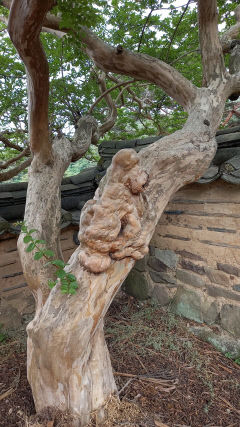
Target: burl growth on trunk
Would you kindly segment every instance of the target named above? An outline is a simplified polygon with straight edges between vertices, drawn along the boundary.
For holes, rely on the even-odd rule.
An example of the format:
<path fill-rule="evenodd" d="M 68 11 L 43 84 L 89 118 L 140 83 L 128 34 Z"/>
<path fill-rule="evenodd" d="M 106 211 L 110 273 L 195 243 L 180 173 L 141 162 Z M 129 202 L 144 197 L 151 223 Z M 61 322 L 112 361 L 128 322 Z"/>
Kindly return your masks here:
<path fill-rule="evenodd" d="M 141 258 L 148 252 L 148 248 L 141 239 L 141 220 L 143 213 L 143 203 L 141 194 L 148 178 L 147 173 L 140 167 L 138 155 L 133 149 L 123 149 L 114 156 L 110 168 L 108 169 L 103 188 L 101 184 L 95 195 L 93 200 L 88 201 L 85 205 L 82 212 L 80 220 L 80 226 L 79 239 L 81 243 L 81 250 L 79 256 L 80 263 L 89 271 L 95 273 L 99 273 L 107 270 L 111 263 L 112 259 L 118 260 L 127 257 L 131 257 L 136 260 Z"/>

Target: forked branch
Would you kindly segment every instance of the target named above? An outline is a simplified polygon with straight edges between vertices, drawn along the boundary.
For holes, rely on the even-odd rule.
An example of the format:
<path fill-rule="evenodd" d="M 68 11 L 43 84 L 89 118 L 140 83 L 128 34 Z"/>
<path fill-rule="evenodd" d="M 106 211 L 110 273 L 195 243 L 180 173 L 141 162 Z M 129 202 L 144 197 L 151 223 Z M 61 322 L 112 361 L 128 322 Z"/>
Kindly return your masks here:
<path fill-rule="evenodd" d="M 51 146 L 49 141 L 48 118 L 49 77 L 48 63 L 39 38 L 44 19 L 47 13 L 53 6 L 53 0 L 42 0 L 38 2 L 34 0 L 13 0 L 11 6 L 8 25 L 8 29 L 10 37 L 26 67 L 28 76 L 29 119 L 29 129 L 31 150 L 35 154 L 39 154 L 41 159 L 44 163 L 48 163 L 51 159 Z"/>
<path fill-rule="evenodd" d="M 195 98 L 197 90 L 195 86 L 179 72 L 169 65 L 156 58 L 146 55 L 129 51 L 121 46 L 113 47 L 109 45 L 96 36 L 90 29 L 80 25 L 78 36 L 86 47 L 86 52 L 88 55 L 101 70 L 121 74 L 132 77 L 138 80 L 144 80 L 155 84 L 159 86 L 170 96 L 174 99 L 188 111 Z M 45 18 L 44 23 L 44 27 L 59 30 L 60 19 L 49 14 Z M 68 33 L 69 29 L 60 30 Z"/>

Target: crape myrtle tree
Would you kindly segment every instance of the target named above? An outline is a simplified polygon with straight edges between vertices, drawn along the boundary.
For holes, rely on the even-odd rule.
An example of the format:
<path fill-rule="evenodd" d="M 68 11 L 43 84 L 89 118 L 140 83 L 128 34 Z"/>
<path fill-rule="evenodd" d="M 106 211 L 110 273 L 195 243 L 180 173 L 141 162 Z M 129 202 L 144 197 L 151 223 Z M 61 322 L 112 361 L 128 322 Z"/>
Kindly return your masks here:
<path fill-rule="evenodd" d="M 239 46 L 237 40 L 240 28 L 239 6 L 236 10 L 236 23 L 219 39 L 217 0 L 199 0 L 197 4 L 200 48 L 202 71 L 202 86 L 198 87 L 175 68 L 155 56 L 151 56 L 126 49 L 124 44 L 111 46 L 97 36 L 88 28 L 78 24 L 78 15 L 75 20 L 74 37 L 78 37 L 87 55 L 99 69 L 106 73 L 114 73 L 149 82 L 162 90 L 187 112 L 188 117 L 182 129 L 161 139 L 137 154 L 132 150 L 121 150 L 114 158 L 93 199 L 86 203 L 81 215 L 79 233 L 80 245 L 71 257 L 65 270 L 76 278 L 79 287 L 74 295 L 62 295 L 60 281 L 50 290 L 48 286 L 49 279 L 54 280 L 54 266 L 41 259 L 36 263 L 33 252 L 27 252 L 22 234 L 17 242 L 25 277 L 36 301 L 36 315 L 28 327 L 28 375 L 37 411 L 49 406 L 69 411 L 77 417 L 73 425 L 86 425 L 93 410 L 104 418 L 104 405 L 116 390 L 111 364 L 103 333 L 104 316 L 113 298 L 137 259 L 141 258 L 148 252 L 148 246 L 156 225 L 170 197 L 182 186 L 199 178 L 209 165 L 216 151 L 215 133 L 220 123 L 226 101 L 230 97 L 237 97 L 240 92 L 240 77 L 237 64 Z M 50 31 L 65 33 L 69 31 L 68 22 L 61 23 L 61 13 L 50 13 L 56 2 L 49 0 L 12 0 L 8 24 L 10 37 L 26 67 L 28 79 L 28 105 L 30 146 L 33 158 L 30 169 L 25 215 L 25 223 L 28 230 L 36 230 L 32 235 L 47 242 L 47 247 L 54 252 L 57 258 L 62 258 L 59 240 L 60 200 L 60 185 L 63 174 L 72 158 L 82 156 L 88 145 L 99 138 L 99 127 L 91 115 L 84 116 L 77 122 L 75 137 L 72 141 L 59 134 L 52 142 L 49 136 L 48 117 L 48 105 L 49 87 L 48 64 L 38 37 L 43 26 Z M 231 67 L 225 67 L 224 54 L 231 52 Z M 84 1 L 81 9 L 87 16 L 88 10 Z M 11 2 L 2 1 L 7 7 Z M 58 1 L 63 8 L 64 1 Z"/>
<path fill-rule="evenodd" d="M 101 125 L 106 121 L 109 107 L 106 103 L 106 97 L 99 98 L 99 74 L 84 50 L 78 37 L 79 25 L 82 21 L 94 28 L 98 35 L 116 46 L 120 43 L 126 48 L 158 57 L 173 66 L 197 86 L 201 86 L 201 65 L 197 26 L 197 12 L 192 0 L 180 5 L 172 0 L 142 0 L 134 3 L 126 1 L 109 2 L 97 1 L 98 8 L 94 10 L 96 3 L 89 4 L 87 14 L 85 9 L 76 2 L 73 4 L 69 0 L 59 3 L 51 12 L 57 13 L 61 10 L 61 25 L 73 29 L 66 34 L 42 26 L 41 39 L 48 60 L 50 85 L 49 102 L 49 137 L 64 135 L 71 140 L 74 133 L 74 128 L 79 118 L 89 113 L 95 117 Z M 27 167 L 31 162 L 31 152 L 29 148 L 27 109 L 27 78 L 24 66 L 9 38 L 7 30 L 8 10 L 2 4 L 10 6 L 11 1 L 5 0 L 0 2 L 0 177 L 0 181 L 26 179 Z M 111 130 L 105 126 L 105 139 L 126 139 L 152 135 L 165 135 L 181 128 L 187 116 L 182 107 L 178 104 L 159 87 L 153 84 L 108 72 L 105 77 L 107 87 L 117 110 L 116 122 Z M 233 15 L 234 3 L 219 1 L 219 7 L 221 28 L 229 28 L 234 21 Z M 83 161 L 77 162 L 73 157 L 71 166 L 66 173 L 76 173 L 87 161 L 96 159 L 96 149 L 90 146 Z M 224 120 L 233 104 L 227 102 Z M 237 119 L 237 112 L 231 115 L 231 122 Z"/>

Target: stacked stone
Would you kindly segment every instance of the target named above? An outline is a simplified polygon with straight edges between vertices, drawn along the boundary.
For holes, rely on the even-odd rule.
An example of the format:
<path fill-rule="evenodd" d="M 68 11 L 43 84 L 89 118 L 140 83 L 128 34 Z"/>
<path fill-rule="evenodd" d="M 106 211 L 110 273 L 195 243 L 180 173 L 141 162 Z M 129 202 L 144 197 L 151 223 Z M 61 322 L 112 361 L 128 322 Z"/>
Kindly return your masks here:
<path fill-rule="evenodd" d="M 172 312 L 200 323 L 204 323 L 208 325 L 216 325 L 236 337 L 231 339 L 227 336 L 220 337 L 207 328 L 209 342 L 214 339 L 221 349 L 224 342 L 228 349 L 233 347 L 235 352 L 240 356 L 240 340 L 235 340 L 240 337 L 240 306 L 233 303 L 240 300 L 240 294 L 234 292 L 216 284 L 223 285 L 228 281 L 240 277 L 240 269 L 231 265 L 219 263 L 217 265 L 217 270 L 211 268 L 206 265 L 206 260 L 196 255 L 186 251 L 174 251 L 167 249 L 160 249 L 151 245 L 149 253 L 144 259 L 136 262 L 134 267 L 123 284 L 123 288 L 125 292 L 140 300 L 145 300 L 149 298 L 155 299 L 160 305 L 165 306 L 170 303 L 170 308 Z M 240 291 L 240 285 L 237 284 L 233 286 L 233 291 Z M 202 329 L 192 331 L 202 337 Z"/>
<path fill-rule="evenodd" d="M 161 250 L 150 245 L 149 250 L 149 254 L 143 259 L 136 262 L 134 267 L 125 281 L 123 287 L 127 293 L 139 299 L 143 300 L 151 297 L 157 300 L 159 304 L 163 306 L 168 304 L 176 291 L 177 285 L 176 271 L 179 259 L 179 256 L 174 251 L 168 250 Z"/>

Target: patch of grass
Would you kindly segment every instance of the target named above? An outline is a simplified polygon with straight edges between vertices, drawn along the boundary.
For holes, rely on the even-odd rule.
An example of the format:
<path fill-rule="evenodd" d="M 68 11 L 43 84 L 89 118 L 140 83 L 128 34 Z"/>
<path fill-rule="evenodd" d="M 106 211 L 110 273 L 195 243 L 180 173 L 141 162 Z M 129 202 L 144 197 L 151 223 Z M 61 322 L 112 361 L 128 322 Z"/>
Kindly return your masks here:
<path fill-rule="evenodd" d="M 236 358 L 234 358 L 234 357 L 231 353 L 227 352 L 226 354 L 225 352 L 225 357 L 227 357 L 227 358 L 232 360 L 237 364 L 240 366 L 240 357 Z"/>
<path fill-rule="evenodd" d="M 149 302 L 139 304 L 139 310 L 132 312 L 128 306 L 123 307 L 122 312 L 125 316 L 120 318 L 108 319 L 106 329 L 105 329 L 107 337 L 111 337 L 111 345 L 116 345 L 123 351 L 126 341 L 131 342 L 136 346 L 142 354 L 151 349 L 157 352 L 175 351 L 179 352 L 183 351 L 192 351 L 192 345 L 189 339 L 185 338 L 179 340 L 179 328 L 184 330 L 185 334 L 187 330 L 181 319 L 168 310 L 164 310 L 158 304 Z"/>

